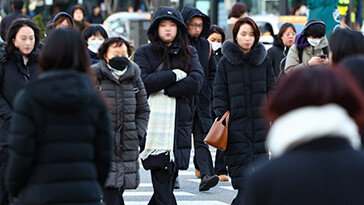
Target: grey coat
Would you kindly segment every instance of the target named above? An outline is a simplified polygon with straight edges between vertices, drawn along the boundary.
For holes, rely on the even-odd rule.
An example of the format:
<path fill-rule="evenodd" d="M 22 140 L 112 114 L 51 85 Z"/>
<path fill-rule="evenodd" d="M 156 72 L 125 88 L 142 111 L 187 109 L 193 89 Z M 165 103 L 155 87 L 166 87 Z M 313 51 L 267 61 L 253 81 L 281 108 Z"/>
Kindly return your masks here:
<path fill-rule="evenodd" d="M 139 164 L 138 160 L 139 152 L 138 150 L 139 142 L 145 135 L 149 118 L 150 109 L 147 100 L 147 95 L 142 81 L 140 77 L 140 70 L 137 64 L 130 61 L 125 74 L 118 80 L 113 77 L 104 60 L 100 60 L 98 63 L 93 65 L 92 67 L 96 73 L 96 76 L 100 84 L 100 88 L 106 99 L 112 102 L 113 104 L 110 109 L 110 113 L 112 117 L 112 135 L 114 138 L 114 147 L 110 173 L 104 187 L 131 189 L 136 189 L 138 186 L 140 181 L 139 172 Z"/>

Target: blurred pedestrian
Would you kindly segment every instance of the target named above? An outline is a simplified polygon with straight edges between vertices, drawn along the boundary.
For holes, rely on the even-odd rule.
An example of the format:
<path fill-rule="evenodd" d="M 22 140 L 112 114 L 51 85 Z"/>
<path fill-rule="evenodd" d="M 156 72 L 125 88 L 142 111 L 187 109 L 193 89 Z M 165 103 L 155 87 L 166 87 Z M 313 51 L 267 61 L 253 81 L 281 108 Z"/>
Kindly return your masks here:
<path fill-rule="evenodd" d="M 90 23 L 85 20 L 86 13 L 84 8 L 80 5 L 74 5 L 71 11 L 71 15 L 73 19 L 75 24 L 75 28 L 79 30 L 78 31 L 82 33 L 89 25 L 90 27 Z"/>
<path fill-rule="evenodd" d="M 223 44 L 222 51 L 224 56 L 219 62 L 214 85 L 214 94 L 213 105 L 215 113 L 218 117 L 222 117 L 226 111 L 230 111 L 230 117 L 228 127 L 228 142 L 226 150 L 224 153 L 226 159 L 233 188 L 238 190 L 238 193 L 232 204 L 242 204 L 243 196 L 246 189 L 246 179 L 248 174 L 258 166 L 258 164 L 268 160 L 268 154 L 265 145 L 265 139 L 270 125 L 264 120 L 260 113 L 261 104 L 266 100 L 267 93 L 275 83 L 275 79 L 272 66 L 263 44 L 259 43 L 260 30 L 254 21 L 249 16 L 238 20 L 234 26 L 233 31 L 233 41 L 228 40 Z"/>
<path fill-rule="evenodd" d="M 286 62 L 286 58 L 288 51 L 293 44 L 295 43 L 296 31 L 296 30 L 293 24 L 289 23 L 284 23 L 280 28 L 279 32 L 275 38 L 274 39 L 273 47 L 270 48 L 267 52 L 268 55 L 272 63 L 275 76 L 277 78 L 284 72 L 285 62 Z"/>
<path fill-rule="evenodd" d="M 210 18 L 194 7 L 189 6 L 185 6 L 181 13 L 184 19 L 184 21 L 187 27 L 189 43 L 192 46 L 197 50 L 199 61 L 203 69 L 204 75 L 204 79 L 202 88 L 199 94 L 195 98 L 196 109 L 194 111 L 193 128 L 192 132 L 195 152 L 193 163 L 194 161 L 196 176 L 202 178 L 199 187 L 199 191 L 207 191 L 218 184 L 219 178 L 214 172 L 212 159 L 209 147 L 204 141 L 205 138 L 213 122 L 211 111 L 211 107 L 213 84 L 216 71 L 216 61 L 214 57 L 212 48 L 209 43 L 205 38 L 206 35 L 210 27 Z"/>
<path fill-rule="evenodd" d="M 95 5 L 97 6 L 92 7 L 92 12 L 90 16 L 89 17 L 88 22 L 92 24 L 102 24 L 104 20 L 101 13 L 101 9 L 99 5 Z"/>
<path fill-rule="evenodd" d="M 216 61 L 219 62 L 220 60 L 223 56 L 221 49 L 222 45 L 225 41 L 225 34 L 223 30 L 223 29 L 216 25 L 211 25 L 209 30 L 206 36 L 207 40 L 211 43 L 213 51 L 214 51 Z M 215 161 L 215 166 L 214 170 L 217 175 L 218 175 L 220 181 L 228 181 L 228 172 L 226 163 L 224 159 L 223 153 L 224 152 L 218 149 L 216 150 Z M 212 119 L 216 119 L 216 116 L 212 108 Z"/>
<path fill-rule="evenodd" d="M 10 153 L 7 174 L 7 185 L 11 199 L 18 204 L 75 204 L 73 203 L 101 204 L 102 188 L 109 170 L 111 157 L 111 143 L 110 122 L 108 112 L 103 100 L 90 79 L 90 71 L 89 62 L 85 47 L 80 35 L 74 29 L 61 29 L 55 31 L 48 38 L 39 59 L 39 66 L 43 72 L 39 80 L 33 81 L 17 95 L 14 105 L 15 109 L 9 142 Z"/>
<path fill-rule="evenodd" d="M 125 204 L 122 195 L 125 189 L 136 189 L 140 183 L 139 168 L 139 149 L 138 151 L 139 143 L 145 136 L 150 112 L 144 85 L 140 77 L 140 70 L 138 65 L 128 59 L 132 52 L 132 46 L 126 41 L 118 36 L 104 41 L 99 50 L 100 61 L 91 67 L 95 72 L 100 85 L 100 89 L 106 99 L 112 102 L 111 111 L 112 119 L 112 125 L 113 147 L 114 147 L 110 173 L 108 178 L 104 186 L 104 192 L 103 201 L 108 205 L 119 204 Z"/>
<path fill-rule="evenodd" d="M 247 5 L 245 3 L 237 2 L 232 8 L 228 16 L 227 26 L 226 31 L 226 39 L 230 40 L 234 38 L 233 37 L 232 30 L 234 25 L 240 18 L 247 17 L 248 15 L 247 9 Z"/>
<path fill-rule="evenodd" d="M 0 48 L 0 126 L 0 200 L 0 204 L 8 204 L 4 182 L 5 172 L 8 160 L 8 133 L 10 128 L 10 124 L 14 110 L 14 100 L 15 96 L 28 82 L 37 78 L 39 71 L 37 68 L 37 62 L 38 52 L 37 48 L 40 38 L 40 31 L 33 21 L 23 18 L 14 21 L 11 25 L 8 30 L 6 44 Z"/>
<path fill-rule="evenodd" d="M 191 144 L 191 136 L 193 120 L 194 96 L 198 94 L 202 86 L 203 80 L 203 71 L 198 59 L 198 55 L 196 49 L 188 45 L 187 34 L 187 28 L 180 13 L 176 9 L 168 7 L 159 7 L 155 12 L 150 26 L 148 30 L 148 36 L 151 43 L 140 47 L 136 51 L 134 57 L 134 61 L 139 65 L 146 90 L 149 97 L 148 101 L 151 108 L 150 119 L 146 138 L 145 149 L 141 154 L 144 168 L 151 169 L 152 180 L 154 193 L 148 204 L 168 205 L 173 204 L 177 204 L 173 191 L 174 182 L 178 174 L 178 170 L 184 170 L 188 169 L 190 156 Z"/>
<path fill-rule="evenodd" d="M 325 35 L 326 27 L 323 21 L 319 20 L 310 20 L 306 25 L 304 29 L 301 33 L 296 36 L 295 43 L 290 48 L 287 55 L 285 69 L 286 73 L 297 68 L 302 67 L 307 67 L 315 65 L 320 64 L 329 64 L 328 53 L 328 45 L 329 47 L 328 41 Z"/>
<path fill-rule="evenodd" d="M 11 3 L 11 7 L 13 11 L 2 19 L 1 21 L 0 30 L 1 37 L 3 41 L 6 41 L 6 34 L 13 21 L 20 18 L 29 18 L 30 20 L 30 17 L 26 15 L 23 15 L 22 10 L 24 6 L 24 0 L 12 0 Z"/>
<path fill-rule="evenodd" d="M 325 65 L 318 65 L 310 69 L 300 69 L 289 74 L 276 88 L 265 107 L 265 112 L 269 120 L 273 122 L 267 140 L 267 146 L 272 154 L 273 160 L 258 170 L 249 178 L 246 199 L 242 204 L 250 205 L 257 204 L 261 205 L 272 204 L 286 205 L 291 204 L 361 204 L 364 200 L 364 179 L 362 174 L 364 170 L 364 154 L 358 151 L 361 145 L 358 126 L 363 123 L 364 111 L 364 96 L 357 84 L 347 71 Z"/>
<path fill-rule="evenodd" d="M 91 65 L 96 63 L 99 62 L 100 58 L 98 56 L 98 50 L 103 42 L 108 38 L 108 35 L 105 29 L 100 25 L 90 25 L 89 27 L 85 29 L 83 33 L 83 37 L 87 44 L 88 52 L 90 59 L 90 61 Z"/>
<path fill-rule="evenodd" d="M 48 36 L 52 33 L 51 32 L 58 28 L 74 28 L 74 21 L 73 19 L 68 13 L 64 12 L 60 12 L 55 16 L 51 22 L 50 21 L 46 27 L 46 36 Z"/>
<path fill-rule="evenodd" d="M 217 25 L 211 25 L 209 30 L 206 35 L 206 39 L 210 42 L 215 55 L 216 62 L 218 63 L 222 57 L 223 55 L 221 51 L 222 44 L 225 42 L 225 34 L 222 28 Z"/>
<path fill-rule="evenodd" d="M 341 29 L 339 28 L 334 31 L 330 36 L 329 40 L 330 50 L 330 59 L 333 64 L 337 64 L 338 63 L 344 58 L 348 56 L 359 54 L 364 54 L 364 37 L 362 33 L 363 32 L 347 29 Z"/>

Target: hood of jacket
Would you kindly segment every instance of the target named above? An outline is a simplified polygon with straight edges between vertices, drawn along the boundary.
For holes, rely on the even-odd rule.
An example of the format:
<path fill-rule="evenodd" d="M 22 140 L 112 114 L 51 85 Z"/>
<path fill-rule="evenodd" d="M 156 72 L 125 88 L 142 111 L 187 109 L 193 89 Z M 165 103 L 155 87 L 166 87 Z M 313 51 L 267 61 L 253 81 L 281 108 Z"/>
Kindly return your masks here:
<path fill-rule="evenodd" d="M 74 25 L 74 21 L 72 17 L 68 13 L 64 12 L 59 12 L 53 19 L 50 23 L 55 23 L 61 16 L 65 16 L 65 17 L 70 19 L 72 23 L 73 27 Z"/>
<path fill-rule="evenodd" d="M 181 12 L 182 15 L 184 20 L 185 26 L 186 24 L 187 28 L 190 21 L 193 17 L 198 17 L 202 18 L 203 22 L 203 28 L 199 37 L 205 37 L 210 28 L 210 18 L 206 15 L 196 8 L 191 6 L 185 6 Z M 191 38 L 197 38 L 189 35 L 188 35 L 190 39 Z"/>
<path fill-rule="evenodd" d="M 301 33 L 297 35 L 295 39 L 295 43 L 298 49 L 299 48 L 304 48 L 308 46 L 311 46 L 308 41 L 306 36 L 302 35 L 302 33 Z M 327 38 L 324 36 L 319 45 L 314 48 L 316 49 L 321 49 L 329 46 Z"/>
<path fill-rule="evenodd" d="M 264 61 L 266 57 L 267 53 L 267 52 L 263 44 L 259 42 L 250 52 L 246 53 L 243 52 L 238 45 L 231 40 L 227 40 L 229 41 L 225 41 L 222 47 L 222 53 L 224 57 L 226 57 L 227 61 L 234 65 L 239 65 L 247 61 L 254 65 L 261 65 Z"/>
<path fill-rule="evenodd" d="M 354 149 L 360 149 L 361 143 L 358 127 L 354 121 L 347 113 L 345 109 L 338 105 L 334 104 L 327 104 L 329 105 L 317 106 L 311 106 L 299 108 L 289 112 L 279 118 L 273 123 L 271 128 L 267 137 L 267 147 L 271 152 L 273 157 L 278 157 L 290 150 L 296 147 L 304 144 L 316 139 L 319 139 L 323 137 L 338 137 L 346 139 Z"/>
<path fill-rule="evenodd" d="M 155 12 L 151 20 L 151 24 L 148 30 L 148 32 L 147 34 L 150 41 L 152 42 L 153 38 L 153 36 L 152 38 L 154 32 L 158 32 L 158 26 L 160 21 L 162 20 L 166 20 L 166 19 L 174 21 L 182 30 L 182 32 L 187 32 L 187 28 L 183 20 L 183 18 L 180 12 L 177 10 L 173 8 L 169 7 L 161 6 Z"/>
<path fill-rule="evenodd" d="M 74 112 L 82 109 L 87 106 L 90 101 L 95 94 L 96 91 L 87 74 L 82 73 L 72 70 L 61 70 L 57 71 L 50 71 L 40 75 L 38 80 L 29 83 L 28 89 L 30 93 L 36 100 L 38 102 L 44 106 L 56 112 Z"/>

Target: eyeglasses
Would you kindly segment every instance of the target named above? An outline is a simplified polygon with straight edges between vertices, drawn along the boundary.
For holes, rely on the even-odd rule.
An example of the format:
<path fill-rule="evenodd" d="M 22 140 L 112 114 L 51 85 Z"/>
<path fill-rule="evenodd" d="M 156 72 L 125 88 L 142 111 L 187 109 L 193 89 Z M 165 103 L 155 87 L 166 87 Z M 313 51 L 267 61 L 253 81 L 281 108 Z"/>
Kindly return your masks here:
<path fill-rule="evenodd" d="M 203 24 L 189 24 L 190 27 L 194 29 L 198 28 L 202 29 L 203 28 Z"/>

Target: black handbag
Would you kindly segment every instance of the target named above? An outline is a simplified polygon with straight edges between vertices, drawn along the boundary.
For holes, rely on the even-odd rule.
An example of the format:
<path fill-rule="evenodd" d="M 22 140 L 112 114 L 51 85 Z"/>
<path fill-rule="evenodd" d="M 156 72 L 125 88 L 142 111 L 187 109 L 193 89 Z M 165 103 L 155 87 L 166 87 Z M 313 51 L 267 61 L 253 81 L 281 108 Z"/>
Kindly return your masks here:
<path fill-rule="evenodd" d="M 142 160 L 142 164 L 145 170 L 154 170 L 163 169 L 167 168 L 170 164 L 170 155 L 166 153 L 162 153 L 158 155 L 149 155 L 146 159 Z"/>

